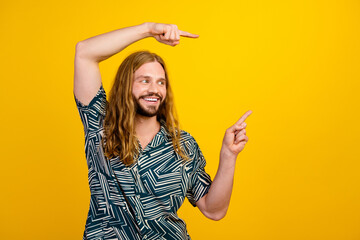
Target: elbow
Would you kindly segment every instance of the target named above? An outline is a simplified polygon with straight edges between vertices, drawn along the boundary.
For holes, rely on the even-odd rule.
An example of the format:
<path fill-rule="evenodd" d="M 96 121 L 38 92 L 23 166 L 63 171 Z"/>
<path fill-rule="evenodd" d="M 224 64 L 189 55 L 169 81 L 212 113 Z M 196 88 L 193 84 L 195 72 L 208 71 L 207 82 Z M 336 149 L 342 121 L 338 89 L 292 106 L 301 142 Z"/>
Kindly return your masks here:
<path fill-rule="evenodd" d="M 226 216 L 227 210 L 227 209 L 223 211 L 220 211 L 209 214 L 207 214 L 206 217 L 214 221 L 218 221 L 222 219 Z"/>
<path fill-rule="evenodd" d="M 84 51 L 84 43 L 80 41 L 80 43 L 79 41 L 76 45 L 75 51 L 76 57 L 82 57 L 84 54 L 83 55 Z"/>
<path fill-rule="evenodd" d="M 220 202 L 214 203 L 210 201 L 210 204 L 209 204 L 207 194 L 196 203 L 203 215 L 209 219 L 216 221 L 218 221 L 222 219 L 226 216 L 229 205 L 229 203 L 224 202 L 226 203 Z"/>
<path fill-rule="evenodd" d="M 82 46 L 83 46 L 83 42 L 82 41 L 78 41 L 80 42 L 77 42 L 76 47 L 76 51 L 79 51 Z"/>
<path fill-rule="evenodd" d="M 108 57 L 98 55 L 92 51 L 91 50 L 91 49 L 86 42 L 82 41 L 79 41 L 76 45 L 75 58 L 78 59 L 84 59 L 99 63 L 100 62 L 108 58 Z"/>

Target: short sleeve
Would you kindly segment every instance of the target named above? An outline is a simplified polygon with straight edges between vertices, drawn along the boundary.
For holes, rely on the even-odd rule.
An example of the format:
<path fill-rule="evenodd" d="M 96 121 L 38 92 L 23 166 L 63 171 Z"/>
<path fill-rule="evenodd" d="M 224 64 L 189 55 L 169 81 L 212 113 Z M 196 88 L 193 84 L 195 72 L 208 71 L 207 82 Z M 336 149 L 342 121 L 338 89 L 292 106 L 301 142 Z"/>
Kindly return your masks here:
<path fill-rule="evenodd" d="M 102 83 L 98 91 L 94 97 L 90 102 L 88 105 L 85 105 L 78 100 L 74 93 L 74 97 L 76 104 L 82 123 L 84 127 L 84 132 L 86 136 L 88 132 L 95 131 L 96 131 L 102 128 L 103 124 L 103 120 L 105 116 L 106 112 L 106 107 L 107 103 L 106 98 L 106 93 L 104 89 Z"/>
<path fill-rule="evenodd" d="M 194 139 L 194 147 L 193 166 L 193 170 L 191 175 L 189 179 L 190 181 L 190 186 L 186 195 L 186 196 L 191 204 L 195 207 L 196 207 L 196 202 L 199 200 L 208 193 L 209 190 L 212 182 L 210 175 L 205 171 L 206 161 L 198 145 Z"/>

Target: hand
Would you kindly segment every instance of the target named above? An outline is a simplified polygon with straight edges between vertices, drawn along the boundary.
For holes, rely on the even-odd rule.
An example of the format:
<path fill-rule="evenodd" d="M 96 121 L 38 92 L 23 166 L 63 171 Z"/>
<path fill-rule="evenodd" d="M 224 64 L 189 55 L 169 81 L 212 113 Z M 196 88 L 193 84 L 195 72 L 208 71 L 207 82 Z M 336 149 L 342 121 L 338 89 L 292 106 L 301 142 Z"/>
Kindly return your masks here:
<path fill-rule="evenodd" d="M 192 38 L 197 38 L 200 36 L 198 35 L 189 33 L 178 29 L 177 25 L 172 24 L 152 23 L 148 23 L 149 31 L 152 36 L 158 41 L 165 44 L 173 46 L 175 46 L 179 44 L 180 38 L 180 36 Z"/>
<path fill-rule="evenodd" d="M 245 132 L 246 125 L 245 120 L 252 112 L 253 111 L 249 110 L 232 126 L 226 130 L 222 145 L 221 154 L 225 154 L 227 156 L 236 158 L 238 154 L 242 151 L 249 139 L 246 135 L 246 130 Z"/>

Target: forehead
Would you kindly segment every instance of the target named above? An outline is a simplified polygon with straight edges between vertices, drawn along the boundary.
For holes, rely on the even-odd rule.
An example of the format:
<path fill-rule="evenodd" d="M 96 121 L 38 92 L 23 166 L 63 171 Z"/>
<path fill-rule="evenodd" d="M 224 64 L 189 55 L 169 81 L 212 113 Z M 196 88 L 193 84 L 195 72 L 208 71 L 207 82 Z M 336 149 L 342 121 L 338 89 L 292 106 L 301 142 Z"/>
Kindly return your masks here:
<path fill-rule="evenodd" d="M 165 78 L 165 72 L 161 64 L 157 62 L 148 62 L 150 63 L 146 63 L 141 66 L 135 71 L 134 76 L 135 78 L 141 76 L 139 75 L 144 75 L 155 78 Z"/>

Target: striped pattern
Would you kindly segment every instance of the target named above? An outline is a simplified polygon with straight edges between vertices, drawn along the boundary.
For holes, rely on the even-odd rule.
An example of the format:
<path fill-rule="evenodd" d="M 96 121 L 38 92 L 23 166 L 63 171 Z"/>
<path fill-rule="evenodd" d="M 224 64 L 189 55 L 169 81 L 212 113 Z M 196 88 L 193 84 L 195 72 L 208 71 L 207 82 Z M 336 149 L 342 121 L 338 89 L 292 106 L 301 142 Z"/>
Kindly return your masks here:
<path fill-rule="evenodd" d="M 83 239 L 95 240 L 104 239 L 191 239 L 187 231 L 185 222 L 177 216 L 177 212 L 186 196 L 192 205 L 196 207 L 196 202 L 208 192 L 211 184 L 211 179 L 204 169 L 206 162 L 202 153 L 194 138 L 188 133 L 182 130 L 181 134 L 182 138 L 181 143 L 191 160 L 185 163 L 181 161 L 179 155 L 173 150 L 171 138 L 167 132 L 163 121 L 161 121 L 161 129 L 147 146 L 141 152 L 139 157 L 135 163 L 127 167 L 116 157 L 112 159 L 106 159 L 101 146 L 101 139 L 103 135 L 103 122 L 106 112 L 106 94 L 102 85 L 96 95 L 86 107 L 74 96 L 77 107 L 84 127 L 85 143 L 85 152 L 88 168 L 88 178 L 91 195 L 89 210 L 84 232 Z M 135 214 L 135 220 L 129 209 L 116 181 L 115 173 Z M 139 225 L 140 230 L 136 231 Z"/>

